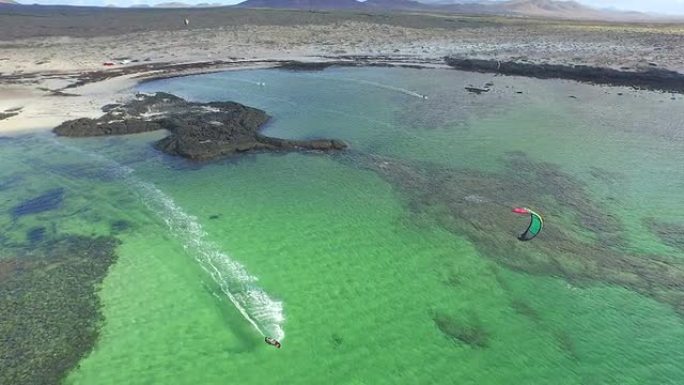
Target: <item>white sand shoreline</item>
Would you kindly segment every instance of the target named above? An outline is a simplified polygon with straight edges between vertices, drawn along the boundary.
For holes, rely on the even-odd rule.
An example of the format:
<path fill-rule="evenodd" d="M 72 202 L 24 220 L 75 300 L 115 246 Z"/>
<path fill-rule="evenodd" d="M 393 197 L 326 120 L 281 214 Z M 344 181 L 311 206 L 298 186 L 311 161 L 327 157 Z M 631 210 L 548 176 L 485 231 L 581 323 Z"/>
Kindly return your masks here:
<path fill-rule="evenodd" d="M 68 89 L 60 88 L 61 91 L 77 96 L 69 96 L 51 95 L 50 91 L 39 91 L 57 80 L 68 82 L 72 79 L 72 74 L 66 74 L 56 79 L 51 76 L 49 80 L 43 80 L 31 85 L 0 86 L 0 112 L 14 109 L 21 108 L 18 114 L 0 121 L 0 135 L 7 136 L 14 136 L 37 132 L 47 132 L 67 120 L 82 118 L 94 118 L 102 115 L 101 107 L 107 104 L 124 102 L 135 96 L 134 88 L 142 82 L 159 78 L 183 76 L 222 71 L 267 68 L 275 66 L 259 63 L 242 63 L 238 64 L 230 64 L 220 67 L 160 73 L 159 71 L 136 72 L 86 84 Z M 192 63 L 175 63 L 179 64 L 194 64 Z"/>
<path fill-rule="evenodd" d="M 160 24 L 154 13 L 131 14 L 129 19 L 119 18 L 110 35 L 89 35 L 89 29 L 76 30 L 76 36 L 51 36 L 4 41 L 0 40 L 0 114 L 21 107 L 17 115 L 0 120 L 0 135 L 15 135 L 29 132 L 48 131 L 65 120 L 99 116 L 103 105 L 124 101 L 133 94 L 136 84 L 149 78 L 175 76 L 235 69 L 264 68 L 286 61 L 353 61 L 355 57 L 378 58 L 377 62 L 399 65 L 415 64 L 422 67 L 445 67 L 442 57 L 451 56 L 540 64 L 583 65 L 635 71 L 649 67 L 684 72 L 684 64 L 681 59 L 684 54 L 684 25 L 662 26 L 564 22 L 507 18 L 417 15 L 359 15 L 353 14 L 325 15 L 303 12 L 285 13 L 286 18 L 297 17 L 300 24 L 286 23 L 276 17 L 279 13 L 251 11 L 260 23 L 228 24 L 212 28 L 195 27 L 195 20 L 189 29 L 172 17 L 167 22 L 179 22 L 175 30 L 147 30 L 135 33 L 141 26 L 141 15 L 151 15 L 147 22 Z M 177 72 L 145 70 L 155 66 L 168 68 L 188 64 L 214 62 L 221 64 L 195 69 L 189 67 Z M 109 71 L 121 74 L 104 80 L 86 78 L 90 73 L 106 78 Z M 138 73 L 123 73 L 128 68 Z M 59 95 L 59 91 L 77 96 Z M 113 66 L 103 66 L 111 61 Z M 168 27 L 162 23 L 156 27 Z"/>
<path fill-rule="evenodd" d="M 338 60 L 328 57 L 294 57 L 286 58 L 278 57 L 227 62 L 214 67 L 203 67 L 208 62 L 191 62 L 163 63 L 166 67 L 186 66 L 190 68 L 177 70 L 155 70 L 130 73 L 65 89 L 65 85 L 74 84 L 74 73 L 65 73 L 58 75 L 50 73 L 48 78 L 44 78 L 35 83 L 10 86 L 0 86 L 0 112 L 21 108 L 18 114 L 0 121 L 0 136 L 15 136 L 38 132 L 48 132 L 66 120 L 81 118 L 95 118 L 102 115 L 102 106 L 113 103 L 122 103 L 133 97 L 135 87 L 140 83 L 159 79 L 228 71 L 273 68 L 290 61 L 317 63 L 346 61 L 350 63 L 357 63 L 351 60 Z M 383 58 L 369 63 L 399 66 L 407 65 L 425 68 L 449 68 L 444 64 L 434 64 L 401 60 L 387 60 Z M 53 95 L 51 91 L 61 91 L 71 96 Z M 49 85 L 60 84 L 60 88 L 47 90 Z M 46 74 L 27 74 L 27 76 L 42 76 Z"/>

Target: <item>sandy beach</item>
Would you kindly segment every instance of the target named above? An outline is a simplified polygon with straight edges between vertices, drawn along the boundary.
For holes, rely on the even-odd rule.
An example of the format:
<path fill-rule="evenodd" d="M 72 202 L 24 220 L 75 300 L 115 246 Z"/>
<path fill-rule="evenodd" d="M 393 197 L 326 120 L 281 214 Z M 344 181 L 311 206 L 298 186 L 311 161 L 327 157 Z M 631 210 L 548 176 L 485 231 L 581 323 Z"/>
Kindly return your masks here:
<path fill-rule="evenodd" d="M 365 57 L 365 63 L 377 61 L 442 67 L 446 56 L 538 63 L 596 66 L 633 71 L 650 68 L 666 69 L 683 72 L 684 66 L 680 59 L 684 53 L 684 26 L 668 24 L 626 24 L 556 21 L 485 16 L 381 14 L 258 10 L 234 10 L 222 8 L 213 10 L 81 10 L 73 15 L 47 11 L 39 15 L 6 13 L 0 17 L 0 84 L 0 133 L 5 135 L 38 130 L 49 130 L 66 119 L 99 116 L 101 106 L 126 99 L 132 95 L 132 88 L 140 79 L 225 69 L 272 66 L 290 60 L 315 62 Z M 182 21 L 186 17 L 191 21 L 187 28 Z"/>

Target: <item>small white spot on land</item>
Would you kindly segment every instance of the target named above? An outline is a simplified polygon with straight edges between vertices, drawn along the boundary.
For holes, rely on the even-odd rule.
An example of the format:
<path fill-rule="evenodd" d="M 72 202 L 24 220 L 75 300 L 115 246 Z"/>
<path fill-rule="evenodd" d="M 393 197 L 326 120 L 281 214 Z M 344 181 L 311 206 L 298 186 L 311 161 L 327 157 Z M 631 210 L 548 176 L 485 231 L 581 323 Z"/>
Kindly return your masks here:
<path fill-rule="evenodd" d="M 209 106 L 202 106 L 202 110 L 203 109 L 208 112 L 219 112 L 222 111 L 218 108 L 213 107 Z"/>

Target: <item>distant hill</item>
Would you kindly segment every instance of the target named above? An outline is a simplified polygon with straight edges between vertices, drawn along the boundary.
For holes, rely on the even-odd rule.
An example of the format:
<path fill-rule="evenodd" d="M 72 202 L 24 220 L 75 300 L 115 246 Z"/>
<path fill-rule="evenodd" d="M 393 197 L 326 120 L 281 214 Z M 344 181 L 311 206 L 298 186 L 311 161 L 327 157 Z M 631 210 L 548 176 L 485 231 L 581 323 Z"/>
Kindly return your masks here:
<path fill-rule="evenodd" d="M 194 6 L 189 4 L 178 2 L 167 2 L 165 3 L 159 3 L 154 5 L 155 8 L 190 8 Z"/>
<path fill-rule="evenodd" d="M 409 10 L 422 10 L 434 8 L 422 3 L 417 1 L 409 0 L 368 0 L 362 5 L 367 8 L 386 9 Z"/>
<path fill-rule="evenodd" d="M 612 9 L 600 9 L 589 7 L 572 0 L 510 0 L 504 1 L 482 0 L 368 0 L 364 1 L 352 0 L 246 0 L 232 7 L 245 8 L 264 8 L 310 10 L 336 10 L 385 11 L 438 12 L 471 15 L 494 15 L 524 17 L 537 17 L 563 19 L 586 20 L 622 21 L 633 22 L 656 22 L 660 21 L 675 22 L 681 22 L 684 18 L 680 16 L 659 16 L 636 12 L 621 11 Z M 171 1 L 151 6 L 157 8 L 186 8 L 219 7 L 223 5 L 209 2 L 195 5 Z M 28 7 L 28 5 L 22 5 L 13 0 L 0 0 L 0 4 L 15 7 Z M 148 4 L 135 4 L 130 8 L 149 8 Z"/>
<path fill-rule="evenodd" d="M 347 9 L 364 8 L 364 4 L 356 0 L 247 0 L 238 4 L 237 7 L 254 8 L 267 8 L 290 9 Z"/>
<path fill-rule="evenodd" d="M 538 14 L 550 14 L 581 13 L 594 10 L 584 6 L 574 1 L 563 1 L 541 0 L 511 0 L 501 4 L 501 7 L 516 13 L 533 15 Z"/>
<path fill-rule="evenodd" d="M 600 18 L 612 12 L 607 12 L 585 6 L 575 1 L 534 0 L 511 0 L 504 2 L 497 6 L 504 10 L 517 15 L 548 17 L 561 18 L 578 18 L 582 19 L 589 18 Z"/>
<path fill-rule="evenodd" d="M 237 7 L 252 8 L 268 8 L 291 9 L 315 9 L 319 10 L 330 9 L 393 10 L 439 10 L 441 6 L 428 4 L 413 0 L 368 0 L 364 1 L 352 0 L 247 0 L 235 6 Z"/>
<path fill-rule="evenodd" d="M 515 15 L 571 19 L 602 20 L 613 20 L 636 21 L 654 19 L 654 16 L 638 12 L 628 12 L 615 10 L 599 9 L 586 6 L 575 1 L 533 0 L 511 0 L 495 5 Z"/>
<path fill-rule="evenodd" d="M 487 14 L 509 16 L 544 17 L 551 18 L 588 20 L 631 21 L 644 21 L 657 19 L 653 16 L 637 12 L 627 12 L 603 9 L 598 9 L 583 5 L 575 1 L 543 0 L 513 0 L 505 1 L 471 0 L 369 0 L 362 2 L 355 0 L 247 0 L 235 6 L 250 8 L 310 9 L 354 9 L 377 10 L 401 10 L 458 13 L 465 14 Z"/>

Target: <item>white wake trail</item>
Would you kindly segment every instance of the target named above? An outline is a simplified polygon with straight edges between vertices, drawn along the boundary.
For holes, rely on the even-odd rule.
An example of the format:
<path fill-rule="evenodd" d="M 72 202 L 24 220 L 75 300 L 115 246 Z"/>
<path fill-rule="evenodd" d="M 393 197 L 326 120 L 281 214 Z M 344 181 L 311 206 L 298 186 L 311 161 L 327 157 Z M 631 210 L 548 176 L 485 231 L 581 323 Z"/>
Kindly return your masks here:
<path fill-rule="evenodd" d="M 250 79 L 235 78 L 225 77 L 221 79 L 225 79 L 231 81 L 246 83 L 255 85 L 263 87 L 267 85 L 266 84 L 265 82 L 249 80 Z"/>
<path fill-rule="evenodd" d="M 370 81 L 348 78 L 341 78 L 341 79 L 362 84 L 370 85 L 376 87 L 403 93 L 407 95 L 412 96 L 423 99 L 427 99 L 427 96 L 407 89 Z"/>
<path fill-rule="evenodd" d="M 403 88 L 376 82 L 359 79 L 350 78 L 342 77 L 336 77 L 336 78 L 324 76 L 311 76 L 319 79 L 334 80 L 338 80 L 347 81 L 360 84 L 368 85 L 379 88 L 402 93 L 411 96 L 423 99 L 428 99 L 428 96 L 413 91 L 408 89 Z"/>
<path fill-rule="evenodd" d="M 147 208 L 160 217 L 166 224 L 174 236 L 182 242 L 184 248 L 213 279 L 241 314 L 260 334 L 281 340 L 286 336 L 283 329 L 284 315 L 282 302 L 272 299 L 257 283 L 258 279 L 250 274 L 242 265 L 234 260 L 211 241 L 206 240 L 207 234 L 195 217 L 185 212 L 165 193 L 152 183 L 144 181 L 134 175 L 135 170 L 103 156 L 64 144 L 54 139 L 55 143 L 62 147 L 78 152 L 101 162 L 116 176 L 138 195 Z"/>

